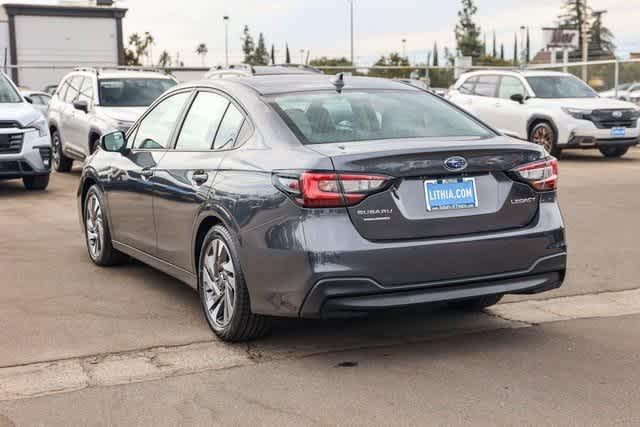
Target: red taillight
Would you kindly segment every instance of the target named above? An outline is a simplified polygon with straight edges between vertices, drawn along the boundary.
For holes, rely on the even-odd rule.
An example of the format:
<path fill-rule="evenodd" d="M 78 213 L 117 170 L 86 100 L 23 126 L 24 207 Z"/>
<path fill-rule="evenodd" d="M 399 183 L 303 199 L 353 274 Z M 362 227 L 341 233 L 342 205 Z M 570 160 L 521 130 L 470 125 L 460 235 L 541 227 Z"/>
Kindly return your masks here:
<path fill-rule="evenodd" d="M 293 197 L 296 202 L 305 207 L 313 208 L 330 207 L 350 206 L 358 203 L 371 194 L 385 189 L 390 179 L 389 177 L 376 175 L 321 172 L 305 172 L 296 177 L 285 175 L 275 175 L 276 186 L 289 195 Z"/>
<path fill-rule="evenodd" d="M 557 188 L 558 178 L 558 172 L 559 172 L 557 159 L 551 157 L 544 160 L 526 164 L 518 167 L 512 170 L 520 179 L 530 184 L 535 189 L 539 191 L 545 191 L 554 190 Z"/>

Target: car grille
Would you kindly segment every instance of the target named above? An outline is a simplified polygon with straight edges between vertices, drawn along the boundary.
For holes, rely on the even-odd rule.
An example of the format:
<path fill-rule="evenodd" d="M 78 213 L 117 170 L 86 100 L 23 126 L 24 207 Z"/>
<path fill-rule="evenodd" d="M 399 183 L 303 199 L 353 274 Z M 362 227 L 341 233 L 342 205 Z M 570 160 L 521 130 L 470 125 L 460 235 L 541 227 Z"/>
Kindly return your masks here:
<path fill-rule="evenodd" d="M 614 110 L 611 109 L 607 110 L 594 110 L 589 116 L 598 129 L 609 129 L 617 127 L 633 128 L 637 126 L 638 118 L 638 113 L 634 110 L 630 109 L 620 110 Z"/>
<path fill-rule="evenodd" d="M 0 154 L 16 154 L 20 153 L 22 149 L 23 139 L 23 134 L 0 134 Z"/>

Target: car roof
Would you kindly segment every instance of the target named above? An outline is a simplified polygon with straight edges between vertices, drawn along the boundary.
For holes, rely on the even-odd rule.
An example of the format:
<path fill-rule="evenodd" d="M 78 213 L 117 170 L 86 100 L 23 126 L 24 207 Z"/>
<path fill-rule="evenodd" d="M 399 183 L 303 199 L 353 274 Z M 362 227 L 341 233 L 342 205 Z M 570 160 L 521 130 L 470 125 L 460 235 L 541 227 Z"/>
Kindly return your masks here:
<path fill-rule="evenodd" d="M 96 76 L 100 79 L 109 78 L 126 78 L 133 79 L 137 78 L 142 79 L 174 79 L 172 76 L 162 73 L 150 71 L 119 70 L 108 70 L 110 69 L 103 70 L 80 69 L 68 74 L 73 75 Z"/>
<path fill-rule="evenodd" d="M 271 95 L 285 93 L 334 90 L 337 88 L 332 84 L 333 77 L 331 76 L 312 73 L 303 73 L 305 74 L 272 75 L 254 76 L 250 78 L 242 77 L 230 77 L 222 80 L 236 83 L 250 88 L 262 95 Z M 420 89 L 404 83 L 382 78 L 364 77 L 344 76 L 344 90 L 393 90 L 420 91 Z M 218 84 L 219 80 L 206 80 L 198 83 L 201 85 L 209 85 L 214 82 Z"/>
<path fill-rule="evenodd" d="M 558 71 L 538 70 L 509 70 L 491 69 L 486 70 L 481 70 L 469 72 L 462 75 L 459 79 L 466 79 L 470 77 L 484 75 L 501 75 L 520 76 L 524 77 L 545 76 L 572 76 L 571 74 L 563 72 Z"/>

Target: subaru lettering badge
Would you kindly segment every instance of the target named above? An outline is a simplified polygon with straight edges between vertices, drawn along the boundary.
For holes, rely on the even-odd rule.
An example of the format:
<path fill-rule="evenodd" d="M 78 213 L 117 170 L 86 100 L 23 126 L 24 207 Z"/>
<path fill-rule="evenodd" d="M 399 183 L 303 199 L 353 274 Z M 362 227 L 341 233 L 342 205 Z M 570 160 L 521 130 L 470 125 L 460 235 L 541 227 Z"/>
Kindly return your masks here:
<path fill-rule="evenodd" d="M 447 158 L 444 162 L 444 167 L 448 170 L 454 172 L 465 170 L 468 165 L 467 161 L 465 158 L 458 156 Z"/>
<path fill-rule="evenodd" d="M 614 111 L 612 114 L 613 117 L 618 119 L 621 118 L 622 118 L 623 114 L 621 111 Z"/>

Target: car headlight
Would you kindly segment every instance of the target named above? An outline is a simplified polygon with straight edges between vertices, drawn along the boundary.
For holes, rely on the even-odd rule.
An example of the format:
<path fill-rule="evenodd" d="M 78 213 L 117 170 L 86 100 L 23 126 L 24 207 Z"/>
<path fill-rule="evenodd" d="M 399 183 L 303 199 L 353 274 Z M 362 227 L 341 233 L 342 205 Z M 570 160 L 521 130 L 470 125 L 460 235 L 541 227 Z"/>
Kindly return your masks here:
<path fill-rule="evenodd" d="M 26 128 L 28 128 L 33 129 L 38 131 L 39 137 L 45 137 L 49 135 L 47 120 L 43 117 L 40 117 L 26 126 Z"/>
<path fill-rule="evenodd" d="M 563 111 L 574 118 L 578 119 L 587 120 L 589 115 L 591 115 L 592 111 L 592 110 L 585 109 L 571 108 L 562 108 Z"/>

